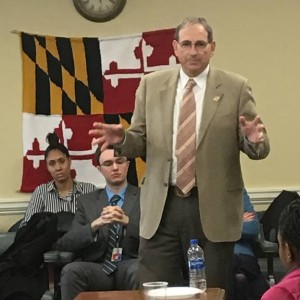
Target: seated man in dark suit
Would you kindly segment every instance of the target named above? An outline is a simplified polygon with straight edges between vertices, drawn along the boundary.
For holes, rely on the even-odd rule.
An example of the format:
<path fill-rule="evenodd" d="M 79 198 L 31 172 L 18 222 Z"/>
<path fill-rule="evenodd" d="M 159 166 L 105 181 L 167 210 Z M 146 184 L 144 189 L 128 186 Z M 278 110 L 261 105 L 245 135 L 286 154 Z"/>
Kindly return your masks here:
<path fill-rule="evenodd" d="M 95 152 L 99 170 L 106 180 L 106 187 L 84 195 L 78 198 L 78 207 L 70 229 L 57 244 L 56 249 L 75 252 L 81 260 L 67 264 L 63 269 L 61 275 L 61 290 L 62 300 L 72 300 L 82 291 L 139 289 L 138 276 L 138 260 L 140 205 L 140 189 L 127 183 L 126 179 L 129 163 L 125 156 L 115 157 L 113 149 L 105 149 L 102 154 L 99 149 Z"/>

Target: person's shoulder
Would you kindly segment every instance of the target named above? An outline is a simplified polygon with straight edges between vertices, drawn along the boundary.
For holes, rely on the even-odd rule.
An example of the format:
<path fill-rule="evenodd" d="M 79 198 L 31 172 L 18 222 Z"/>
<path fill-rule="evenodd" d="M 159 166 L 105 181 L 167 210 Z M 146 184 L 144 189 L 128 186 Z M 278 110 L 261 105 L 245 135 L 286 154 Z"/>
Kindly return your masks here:
<path fill-rule="evenodd" d="M 272 287 L 265 292 L 261 298 L 261 300 L 273 300 L 274 298 L 275 295 L 276 297 L 277 288 L 278 287 L 274 286 Z"/>
<path fill-rule="evenodd" d="M 149 73 L 143 76 L 142 80 L 152 80 L 157 79 L 164 78 L 175 75 L 179 74 L 180 67 L 177 65 L 161 70 L 158 70 L 154 72 Z"/>
<path fill-rule="evenodd" d="M 297 269 L 289 273 L 278 283 L 265 292 L 265 293 L 262 298 L 262 300 L 271 300 L 292 299 L 299 299 L 300 297 L 300 269 Z"/>
<path fill-rule="evenodd" d="M 276 285 L 272 287 L 264 293 L 261 299 L 262 300 L 274 300 L 291 299 L 299 299 L 293 297 L 293 293 L 292 293 L 285 287 L 279 284 Z"/>
<path fill-rule="evenodd" d="M 239 81 L 244 82 L 248 80 L 245 76 L 241 75 L 241 74 L 226 70 L 218 69 L 219 68 L 210 67 L 210 75 L 213 76 L 218 77 L 222 79 L 226 79 L 232 81 Z"/>
<path fill-rule="evenodd" d="M 94 184 L 87 182 L 82 182 L 74 180 L 76 190 L 83 194 L 85 194 L 96 190 L 97 188 Z"/>
<path fill-rule="evenodd" d="M 36 193 L 47 192 L 53 189 L 54 188 L 54 184 L 53 181 L 50 181 L 46 183 L 43 183 L 39 185 L 34 189 L 33 193 Z"/>
<path fill-rule="evenodd" d="M 82 203 L 86 203 L 90 201 L 94 201 L 95 199 L 99 199 L 103 190 L 104 189 L 96 189 L 82 194 L 77 197 L 77 202 L 79 203 L 84 202 Z"/>
<path fill-rule="evenodd" d="M 102 189 L 97 189 L 94 185 L 93 187 L 89 186 L 87 187 L 90 189 L 85 191 L 87 192 L 83 192 L 79 197 L 81 198 L 85 197 L 86 198 L 90 198 L 95 196 L 99 194 L 100 192 L 101 194 Z M 86 184 L 85 182 L 84 184 Z"/>
<path fill-rule="evenodd" d="M 133 185 L 129 183 L 128 184 L 127 188 L 129 188 L 133 190 L 139 191 L 140 189 L 140 187 Z"/>
<path fill-rule="evenodd" d="M 127 191 L 132 193 L 137 194 L 139 195 L 140 193 L 140 188 L 131 184 L 128 184 L 127 189 Z"/>

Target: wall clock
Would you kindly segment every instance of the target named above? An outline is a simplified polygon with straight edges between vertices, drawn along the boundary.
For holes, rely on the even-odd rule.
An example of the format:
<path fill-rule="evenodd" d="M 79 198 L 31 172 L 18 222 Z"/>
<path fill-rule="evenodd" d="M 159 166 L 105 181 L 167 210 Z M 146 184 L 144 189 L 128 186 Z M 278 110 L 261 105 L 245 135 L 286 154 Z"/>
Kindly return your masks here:
<path fill-rule="evenodd" d="M 73 0 L 74 5 L 78 12 L 85 18 L 91 21 L 96 22 L 105 22 L 111 20 L 117 16 L 121 13 L 125 5 L 127 0 Z"/>

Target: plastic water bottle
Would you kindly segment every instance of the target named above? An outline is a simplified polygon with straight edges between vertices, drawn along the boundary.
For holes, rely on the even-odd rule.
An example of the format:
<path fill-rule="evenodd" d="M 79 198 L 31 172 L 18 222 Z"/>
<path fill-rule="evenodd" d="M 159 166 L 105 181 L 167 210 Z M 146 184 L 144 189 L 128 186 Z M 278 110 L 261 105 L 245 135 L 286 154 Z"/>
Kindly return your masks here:
<path fill-rule="evenodd" d="M 206 281 L 205 268 L 204 253 L 202 249 L 198 244 L 198 240 L 196 239 L 191 239 L 190 242 L 190 246 L 187 252 L 188 263 L 189 271 L 189 286 L 192 287 L 200 289 L 203 293 L 206 289 Z"/>
<path fill-rule="evenodd" d="M 274 286 L 275 284 L 275 279 L 273 275 L 270 275 L 269 278 L 269 283 L 270 287 Z"/>

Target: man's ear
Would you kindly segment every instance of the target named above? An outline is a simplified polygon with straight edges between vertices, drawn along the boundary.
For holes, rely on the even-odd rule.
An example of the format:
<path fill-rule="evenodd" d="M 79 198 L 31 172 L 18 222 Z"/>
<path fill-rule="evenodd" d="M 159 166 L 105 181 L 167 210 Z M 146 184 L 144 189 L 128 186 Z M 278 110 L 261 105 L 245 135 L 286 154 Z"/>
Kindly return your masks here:
<path fill-rule="evenodd" d="M 173 49 L 173 50 L 176 56 L 177 56 L 178 44 L 179 43 L 175 40 L 174 39 L 172 43 Z"/>
<path fill-rule="evenodd" d="M 216 43 L 214 40 L 211 44 L 211 57 L 213 57 L 216 47 Z"/>

